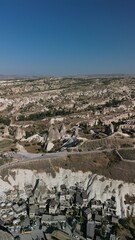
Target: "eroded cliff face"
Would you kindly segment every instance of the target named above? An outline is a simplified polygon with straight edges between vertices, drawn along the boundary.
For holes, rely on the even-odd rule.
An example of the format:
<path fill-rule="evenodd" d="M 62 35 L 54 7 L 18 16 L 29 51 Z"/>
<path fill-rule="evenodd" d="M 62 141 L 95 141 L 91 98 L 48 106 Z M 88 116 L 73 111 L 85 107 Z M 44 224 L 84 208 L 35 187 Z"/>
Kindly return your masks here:
<path fill-rule="evenodd" d="M 129 215 L 135 215 L 135 205 L 134 203 L 130 204 L 126 203 L 126 196 L 129 196 L 129 198 L 134 195 L 135 195 L 135 184 L 131 183 L 124 183 L 126 182 L 110 179 L 108 179 L 102 176 L 97 175 L 93 175 L 93 178 L 91 182 L 92 183 L 88 182 L 87 189 L 88 196 L 89 200 L 92 199 L 101 200 L 102 203 L 113 196 L 115 197 L 116 203 L 116 212 L 119 217 L 126 217 Z"/>
<path fill-rule="evenodd" d="M 86 172 L 84 173 L 81 171 L 74 172 L 68 169 L 59 168 L 59 169 L 54 178 L 51 174 L 44 172 L 38 172 L 34 170 L 20 169 L 14 169 L 10 170 L 8 176 L 5 176 L 4 180 L 0 179 L 0 192 L 1 198 L 5 198 L 5 194 L 8 190 L 12 190 L 18 186 L 19 190 L 24 190 L 25 185 L 30 184 L 35 185 L 36 179 L 42 180 L 47 188 L 51 190 L 55 186 L 59 190 L 61 184 L 65 184 L 68 187 L 73 186 L 78 183 L 81 187 L 87 190 L 88 196 L 88 201 L 94 198 L 96 200 L 100 200 L 103 202 L 110 198 L 114 196 L 116 200 L 116 214 L 120 217 L 126 217 L 128 214 L 135 215 L 135 205 L 133 202 L 130 204 L 125 201 L 125 196 L 131 196 L 135 195 L 135 183 L 126 183 L 122 181 L 114 180 L 106 178 L 102 176 L 97 175 L 90 172 Z M 25 191 L 22 197 L 27 198 Z"/>

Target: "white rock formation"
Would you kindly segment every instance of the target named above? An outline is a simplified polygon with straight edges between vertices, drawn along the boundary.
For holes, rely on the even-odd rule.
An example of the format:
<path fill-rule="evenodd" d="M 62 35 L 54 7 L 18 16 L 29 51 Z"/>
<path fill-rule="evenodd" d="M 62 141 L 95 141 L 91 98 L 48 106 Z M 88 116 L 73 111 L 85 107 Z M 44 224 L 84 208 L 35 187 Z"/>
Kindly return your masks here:
<path fill-rule="evenodd" d="M 48 153 L 54 146 L 54 144 L 53 143 L 49 141 L 46 145 L 45 149 Z"/>
<path fill-rule="evenodd" d="M 17 143 L 16 146 L 17 150 L 21 152 L 27 152 L 25 148 L 21 145 Z"/>
<path fill-rule="evenodd" d="M 51 126 L 49 129 L 48 140 L 51 142 L 59 140 L 60 138 L 61 137 L 59 132 L 57 128 L 52 125 Z"/>
<path fill-rule="evenodd" d="M 44 142 L 44 137 L 39 136 L 38 134 L 35 134 L 31 136 L 26 139 L 23 138 L 22 141 L 30 142 L 34 141 L 35 142 Z"/>
<path fill-rule="evenodd" d="M 94 177 L 91 182 L 88 183 L 87 191 L 89 196 L 89 200 L 93 199 L 100 200 L 103 202 L 108 199 L 109 199 L 113 196 L 115 197 L 116 201 L 116 211 L 118 216 L 122 217 L 126 217 L 128 213 L 130 214 L 133 212 L 135 216 L 135 204 L 131 205 L 126 204 L 124 203 L 126 194 L 131 195 L 129 196 L 135 195 L 135 184 L 131 183 L 124 183 L 126 182 L 116 180 L 108 179 L 102 176 L 94 176 Z"/>
<path fill-rule="evenodd" d="M 50 122 L 51 126 L 53 124 L 55 124 L 55 120 L 57 122 L 61 122 L 65 119 L 62 117 L 57 117 L 55 118 L 51 118 Z"/>
<path fill-rule="evenodd" d="M 16 131 L 15 138 L 17 140 L 21 140 L 24 136 L 25 138 L 25 131 L 20 127 L 18 127 Z"/>
<path fill-rule="evenodd" d="M 110 127 L 112 135 L 114 132 L 114 126 L 111 122 Z"/>
<path fill-rule="evenodd" d="M 79 127 L 77 126 L 75 126 L 75 136 L 78 137 L 78 135 Z"/>
<path fill-rule="evenodd" d="M 126 183 L 122 181 L 108 179 L 102 176 L 97 175 L 90 172 L 83 173 L 82 171 L 74 172 L 68 169 L 64 169 L 60 168 L 58 173 L 57 171 L 54 178 L 51 174 L 44 172 L 39 172 L 30 170 L 22 169 L 13 169 L 14 174 L 14 178 L 10 175 L 8 175 L 8 182 L 4 181 L 5 180 L 0 179 L 0 198 L 7 190 L 13 190 L 15 186 L 18 186 L 20 190 L 24 190 L 24 186 L 27 184 L 31 184 L 34 186 L 37 178 L 41 180 L 45 184 L 48 189 L 52 189 L 54 186 L 60 189 L 60 185 L 64 183 L 67 187 L 74 186 L 77 182 L 83 188 L 87 190 L 89 202 L 92 199 L 100 200 L 103 202 L 110 198 L 114 196 L 116 200 L 116 214 L 120 217 L 125 217 L 129 214 L 135 215 L 135 204 L 125 204 L 125 195 L 127 194 L 130 196 L 135 195 L 135 183 Z"/>
<path fill-rule="evenodd" d="M 10 136 L 9 131 L 9 127 L 7 126 L 5 126 L 4 130 L 3 137 L 9 137 Z"/>
<path fill-rule="evenodd" d="M 60 129 L 60 133 L 61 137 L 62 138 L 66 136 L 66 128 L 64 124 L 65 123 L 63 123 Z"/>

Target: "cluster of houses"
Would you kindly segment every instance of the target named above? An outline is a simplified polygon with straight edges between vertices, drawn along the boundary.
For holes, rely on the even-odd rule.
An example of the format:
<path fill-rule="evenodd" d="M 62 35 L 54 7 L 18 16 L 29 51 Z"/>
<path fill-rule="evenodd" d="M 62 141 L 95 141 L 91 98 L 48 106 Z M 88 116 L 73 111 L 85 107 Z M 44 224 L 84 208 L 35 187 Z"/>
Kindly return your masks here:
<path fill-rule="evenodd" d="M 119 219 L 116 215 L 116 205 L 115 198 L 113 197 L 105 202 L 98 201 L 93 199 L 90 202 L 88 199 L 87 191 L 77 185 L 67 188 L 64 184 L 60 186 L 60 189 L 54 188 L 50 190 L 41 191 L 39 187 L 39 180 L 37 180 L 34 188 L 30 185 L 25 186 L 25 196 L 23 199 L 24 192 L 16 189 L 16 191 L 8 192 L 5 200 L 0 202 L 0 213 L 1 225 L 7 228 L 13 235 L 17 239 L 25 239 L 21 238 L 22 234 L 27 234 L 31 235 L 34 230 L 35 224 L 38 219 L 38 228 L 40 232 L 44 232 L 41 238 L 34 238 L 37 239 L 54 239 L 61 240 L 84 239 L 91 240 L 93 239 L 100 240 L 102 236 L 109 237 L 106 239 L 112 240 L 116 240 L 116 234 L 112 230 L 113 226 L 119 223 Z M 48 228 L 52 229 L 51 233 L 47 233 Z M 105 230 L 103 234 L 103 225 Z"/>

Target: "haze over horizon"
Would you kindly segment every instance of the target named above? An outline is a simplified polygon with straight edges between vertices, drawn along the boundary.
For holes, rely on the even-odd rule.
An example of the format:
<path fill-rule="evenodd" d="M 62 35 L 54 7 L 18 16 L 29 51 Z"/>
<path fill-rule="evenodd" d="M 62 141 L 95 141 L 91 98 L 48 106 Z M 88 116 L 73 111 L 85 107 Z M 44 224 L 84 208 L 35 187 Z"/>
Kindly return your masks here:
<path fill-rule="evenodd" d="M 102 74 L 135 74 L 135 30 L 134 26 L 135 22 L 135 0 L 80 0 L 27 0 L 11 0 L 0 0 L 0 31 L 1 35 L 0 40 L 0 74 L 7 75 L 52 75 L 56 76 L 77 75 Z"/>

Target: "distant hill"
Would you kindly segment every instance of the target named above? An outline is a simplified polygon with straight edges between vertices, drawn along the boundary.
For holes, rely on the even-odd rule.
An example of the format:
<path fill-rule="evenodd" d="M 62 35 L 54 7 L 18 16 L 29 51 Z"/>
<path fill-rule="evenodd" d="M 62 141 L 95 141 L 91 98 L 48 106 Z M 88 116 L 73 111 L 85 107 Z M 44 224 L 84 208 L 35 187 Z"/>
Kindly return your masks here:
<path fill-rule="evenodd" d="M 40 76 L 34 76 L 20 75 L 4 75 L 0 74 L 0 80 L 9 80 L 22 79 L 35 79 L 39 77 Z"/>

